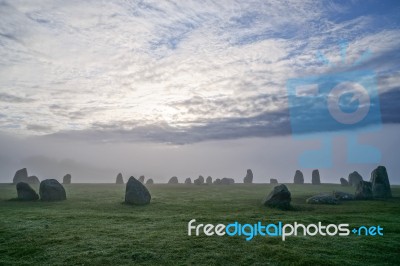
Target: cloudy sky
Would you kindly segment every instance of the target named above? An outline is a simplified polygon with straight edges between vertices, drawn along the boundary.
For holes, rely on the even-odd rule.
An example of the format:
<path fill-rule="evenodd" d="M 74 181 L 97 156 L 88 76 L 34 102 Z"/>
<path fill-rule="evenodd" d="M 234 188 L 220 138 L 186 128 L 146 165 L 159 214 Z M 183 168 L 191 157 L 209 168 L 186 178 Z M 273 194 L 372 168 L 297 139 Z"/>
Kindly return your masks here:
<path fill-rule="evenodd" d="M 379 164 L 386 165 L 394 183 L 400 183 L 399 149 L 400 95 L 400 10 L 399 1 L 14 1 L 0 1 L 0 182 L 8 182 L 19 167 L 28 167 L 29 172 L 43 178 L 59 178 L 66 172 L 71 172 L 79 182 L 111 182 L 120 170 L 125 176 L 144 174 L 162 182 L 174 175 L 181 177 L 195 177 L 200 174 L 241 179 L 249 167 L 254 170 L 257 183 L 276 177 L 284 182 L 291 182 L 295 169 L 303 169 L 299 161 L 300 154 L 318 144 L 318 140 L 327 136 L 333 137 L 332 166 L 321 170 L 327 182 L 336 182 L 351 171 L 359 170 L 367 180 L 371 170 Z M 365 70 L 373 73 L 379 104 L 371 107 L 375 119 L 346 128 L 348 133 L 360 135 L 360 139 L 381 151 L 380 163 L 356 164 L 346 161 L 346 134 L 325 124 L 327 119 L 323 113 L 327 108 L 316 99 L 297 104 L 295 109 L 288 98 L 288 80 L 334 75 Z M 304 130 L 307 141 L 298 140 L 292 123 L 295 116 L 313 124 Z M 373 131 L 367 129 L 376 125 L 382 125 Z"/>

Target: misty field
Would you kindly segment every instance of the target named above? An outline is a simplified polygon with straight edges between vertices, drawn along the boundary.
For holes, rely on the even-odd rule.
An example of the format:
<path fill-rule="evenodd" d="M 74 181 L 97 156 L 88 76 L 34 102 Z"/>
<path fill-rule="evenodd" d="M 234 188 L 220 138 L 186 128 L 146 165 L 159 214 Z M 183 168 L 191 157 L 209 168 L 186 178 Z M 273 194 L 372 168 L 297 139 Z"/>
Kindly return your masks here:
<path fill-rule="evenodd" d="M 8 200 L 16 197 L 15 185 L 0 184 L 0 265 L 124 265 L 128 264 L 163 265 L 184 265 L 191 264 L 214 265 L 279 265 L 283 264 L 314 265 L 395 265 L 400 263 L 400 186 L 392 186 L 393 198 L 389 200 L 361 201 L 344 202 L 339 205 L 314 205 L 306 204 L 305 199 L 320 192 L 330 192 L 334 190 L 353 192 L 354 188 L 348 187 L 344 188 L 339 185 L 287 185 L 292 194 L 293 210 L 285 211 L 265 207 L 260 204 L 263 197 L 272 190 L 272 185 L 265 184 L 208 185 L 201 186 L 189 185 L 153 185 L 148 187 L 152 195 L 152 203 L 147 206 L 131 206 L 123 204 L 125 186 L 109 184 L 77 184 L 65 185 L 68 200 L 60 202 L 21 202 Z M 252 241 L 246 241 L 244 236 L 230 237 L 187 236 L 187 224 L 192 219 L 196 219 L 198 223 L 226 224 L 236 221 L 243 223 L 267 222 L 308 223 L 349 223 L 350 227 L 364 225 L 381 225 L 384 229 L 384 236 L 374 237 L 370 236 L 322 237 L 290 237 L 284 242 L 278 237 L 266 237 L 256 236 Z"/>

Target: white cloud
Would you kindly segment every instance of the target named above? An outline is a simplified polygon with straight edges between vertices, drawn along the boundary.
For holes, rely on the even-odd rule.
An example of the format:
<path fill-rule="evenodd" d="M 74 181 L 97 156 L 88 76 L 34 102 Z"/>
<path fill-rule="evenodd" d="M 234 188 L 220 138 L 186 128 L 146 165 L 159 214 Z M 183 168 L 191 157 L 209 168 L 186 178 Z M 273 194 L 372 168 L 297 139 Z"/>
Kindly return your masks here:
<path fill-rule="evenodd" d="M 270 112 L 283 111 L 287 108 L 285 83 L 287 78 L 329 71 L 315 61 L 315 53 L 318 48 L 334 61 L 339 60 L 336 40 L 344 36 L 351 38 L 349 57 L 353 59 L 357 50 L 370 46 L 378 55 L 399 48 L 399 29 L 368 33 L 367 27 L 372 25 L 374 18 L 366 16 L 339 23 L 327 19 L 326 12 L 347 12 L 344 6 L 323 7 L 321 3 L 310 1 L 290 1 L 246 2 L 236 1 L 216 2 L 181 1 L 177 2 L 155 1 L 140 2 L 56 1 L 41 1 L 38 5 L 24 1 L 14 1 L 2 5 L 0 23 L 0 92 L 35 100 L 31 102 L 0 102 L 0 107 L 5 118 L 0 116 L 0 130 L 21 134 L 43 134 L 74 130 L 91 130 L 97 125 L 115 126 L 114 130 L 130 130 L 140 126 L 168 125 L 171 129 L 183 130 L 196 125 L 237 118 L 251 118 Z M 194 104 L 192 99 L 200 99 L 199 103 Z"/>

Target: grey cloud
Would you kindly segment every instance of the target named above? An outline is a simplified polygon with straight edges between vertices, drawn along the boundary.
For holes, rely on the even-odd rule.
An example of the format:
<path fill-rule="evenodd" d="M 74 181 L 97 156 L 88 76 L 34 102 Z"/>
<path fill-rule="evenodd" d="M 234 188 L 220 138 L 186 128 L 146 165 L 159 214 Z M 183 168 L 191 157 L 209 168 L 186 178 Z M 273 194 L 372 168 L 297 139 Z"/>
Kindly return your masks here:
<path fill-rule="evenodd" d="M 72 105 L 74 106 L 69 106 L 65 104 L 52 104 L 48 106 L 49 111 L 53 114 L 57 116 L 67 118 L 71 120 L 81 120 L 86 118 L 87 116 L 100 111 L 102 110 L 106 110 L 110 109 L 106 107 L 90 106 L 91 103 L 87 103 L 88 106 L 80 106 Z"/>
<path fill-rule="evenodd" d="M 52 130 L 53 128 L 50 126 L 34 124 L 28 124 L 26 127 L 27 131 L 28 130 L 39 132 L 48 132 Z"/>
<path fill-rule="evenodd" d="M 150 121 L 115 121 L 111 123 L 93 123 L 90 130 L 63 131 L 47 136 L 53 138 L 82 139 L 90 141 L 111 142 L 124 142 L 149 141 L 161 143 L 180 144 L 186 144 L 214 140 L 233 139 L 253 137 L 267 137 L 288 135 L 292 134 L 290 119 L 294 119 L 286 107 L 276 111 L 263 111 L 256 115 L 249 116 L 249 113 L 237 111 L 237 117 L 214 118 L 205 118 L 181 122 L 181 127 L 175 127 L 165 123 L 154 123 Z M 293 106 L 296 119 L 303 119 L 303 123 L 316 125 L 302 133 L 311 133 L 331 131 L 330 124 L 326 122 L 326 118 L 317 108 L 327 108 L 323 106 L 312 106 Z M 232 101 L 210 101 L 197 96 L 183 101 L 172 103 L 173 107 L 184 106 L 190 112 L 196 112 L 200 117 L 219 108 L 231 107 Z M 400 90 L 396 89 L 380 95 L 381 107 L 381 114 L 383 123 L 400 123 L 398 102 L 400 98 Z M 259 97 L 250 97 L 249 102 L 268 106 L 268 104 L 277 99 L 281 101 L 286 97 L 266 94 Z M 355 128 L 361 128 L 370 124 L 355 125 Z"/>
<path fill-rule="evenodd" d="M 218 114 L 223 114 L 222 117 L 226 116 L 227 113 L 231 116 L 245 117 L 257 115 L 263 112 L 272 105 L 277 106 L 279 110 L 284 107 L 286 100 L 286 95 L 262 93 L 253 96 L 243 97 L 245 96 L 225 97 L 203 98 L 205 97 L 197 96 L 181 101 L 171 101 L 168 105 L 179 110 L 183 113 L 187 113 L 192 115 L 204 117 L 211 116 Z"/>
<path fill-rule="evenodd" d="M 8 33 L 0 33 L 0 37 L 3 37 L 16 42 L 21 43 L 23 43 L 13 35 Z"/>
<path fill-rule="evenodd" d="M 33 102 L 36 100 L 31 98 L 26 97 L 22 97 L 14 95 L 7 93 L 1 93 L 0 91 L 0 102 L 17 103 L 28 103 Z"/>
<path fill-rule="evenodd" d="M 140 121 L 128 121 L 114 122 L 110 124 L 94 124 L 90 130 L 74 131 L 65 131 L 45 136 L 52 138 L 65 138 L 76 139 L 99 142 L 117 142 L 126 141 L 130 142 L 141 141 L 151 141 L 160 143 L 181 144 L 186 144 L 212 140 L 233 139 L 251 137 L 267 137 L 281 135 L 286 135 L 290 133 L 290 127 L 287 113 L 287 109 L 283 111 L 263 113 L 263 114 L 248 118 L 235 118 L 198 120 L 188 127 L 182 128 L 177 128 L 164 123 L 141 125 Z M 130 129 L 122 129 L 124 128 L 132 128 Z"/>
<path fill-rule="evenodd" d="M 4 73 L 4 83 L 10 86 L 9 92 L 16 88 L 32 92 L 32 86 L 41 85 L 35 90 L 37 101 L 34 106 L 10 105 L 10 116 L 23 116 L 18 122 L 21 128 L 33 128 L 38 133 L 42 132 L 36 123 L 46 114 L 49 121 L 46 127 L 54 133 L 69 135 L 79 135 L 81 131 L 71 131 L 77 128 L 85 130 L 99 139 L 104 135 L 121 134 L 123 139 L 148 139 L 156 141 L 189 143 L 211 139 L 290 134 L 285 82 L 288 77 L 319 73 L 316 64 L 311 62 L 317 49 L 329 51 L 335 47 L 339 37 L 348 36 L 355 42 L 356 49 L 365 49 L 367 44 L 377 44 L 377 54 L 362 66 L 384 71 L 393 70 L 398 66 L 398 30 L 372 32 L 368 27 L 376 18 L 368 16 L 349 21 L 337 22 L 324 15 L 325 9 L 320 3 L 299 1 L 284 9 L 279 1 L 271 1 L 267 4 L 241 2 L 224 4 L 215 1 L 205 5 L 189 2 L 178 4 L 171 2 L 137 3 L 128 2 L 93 5 L 89 2 L 80 2 L 73 6 L 65 3 L 39 4 L 34 7 L 16 2 L 11 2 L 0 23 L 6 30 L 1 38 L 9 40 L 14 37 L 24 41 L 27 49 L 14 48 L 10 41 L 5 44 L 7 58 L 0 59 L 0 64 Z M 393 111 L 395 106 L 389 97 L 382 96 L 382 121 L 398 121 Z M 10 94 L 5 96 L 0 94 L 0 101 L 15 103 L 30 100 Z M 29 55 L 14 66 L 21 74 L 15 75 L 13 70 L 7 71 L 11 61 L 25 53 Z M 40 111 L 30 112 L 31 106 Z M 182 95 L 187 95 L 186 99 L 180 101 Z M 374 42 L 363 37 L 370 36 Z M 135 117 L 135 121 L 128 121 L 131 117 Z"/>

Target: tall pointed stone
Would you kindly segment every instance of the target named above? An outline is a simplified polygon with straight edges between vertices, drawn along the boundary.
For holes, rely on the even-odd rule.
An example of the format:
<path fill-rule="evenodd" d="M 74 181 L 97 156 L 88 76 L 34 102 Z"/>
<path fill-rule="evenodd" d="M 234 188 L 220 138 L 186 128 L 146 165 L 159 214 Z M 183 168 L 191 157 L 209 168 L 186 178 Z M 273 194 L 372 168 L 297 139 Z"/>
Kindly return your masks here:
<path fill-rule="evenodd" d="M 133 177 L 130 177 L 126 185 L 125 199 L 125 203 L 129 204 L 138 205 L 145 205 L 150 203 L 151 197 L 151 196 L 148 190 L 141 182 L 137 180 L 132 176 Z"/>
<path fill-rule="evenodd" d="M 16 172 L 13 179 L 13 184 L 16 184 L 20 182 L 27 182 L 28 176 L 27 170 L 28 169 L 25 168 L 21 169 L 17 171 Z"/>
<path fill-rule="evenodd" d="M 121 173 L 119 173 L 116 178 L 116 184 L 124 184 L 123 177 Z"/>
<path fill-rule="evenodd" d="M 385 167 L 383 166 L 378 166 L 377 168 L 373 170 L 371 174 L 371 178 L 370 182 L 372 183 L 372 189 L 373 197 L 378 198 L 391 198 L 392 196 L 389 180 L 387 172 Z"/>
<path fill-rule="evenodd" d="M 351 173 L 350 173 L 348 177 L 348 182 L 351 186 L 356 187 L 357 187 L 360 181 L 363 181 L 363 179 L 361 175 L 356 171 L 355 171 Z"/>

